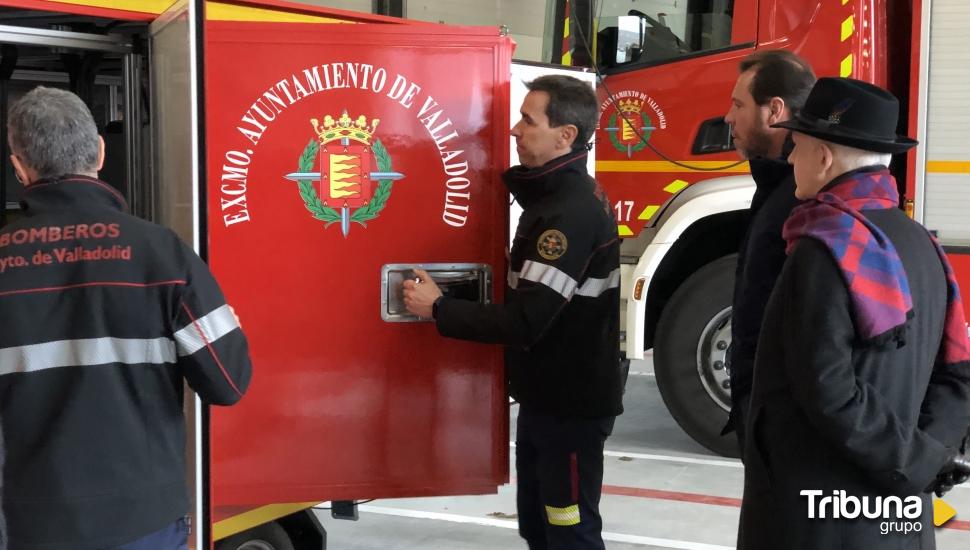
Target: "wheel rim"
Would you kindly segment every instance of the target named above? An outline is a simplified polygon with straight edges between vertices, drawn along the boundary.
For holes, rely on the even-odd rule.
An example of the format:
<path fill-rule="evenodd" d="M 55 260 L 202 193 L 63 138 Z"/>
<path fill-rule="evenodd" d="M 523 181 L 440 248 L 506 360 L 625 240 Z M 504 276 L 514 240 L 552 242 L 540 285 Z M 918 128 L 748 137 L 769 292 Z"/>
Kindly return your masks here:
<path fill-rule="evenodd" d="M 246 542 L 239 546 L 237 550 L 276 550 L 275 546 L 271 544 L 261 540 L 252 540 Z"/>
<path fill-rule="evenodd" d="M 731 342 L 731 307 L 727 307 L 713 316 L 702 332 L 698 344 L 696 360 L 698 375 L 706 392 L 715 403 L 725 411 L 730 411 L 731 405 L 729 371 L 727 367 L 727 351 Z"/>

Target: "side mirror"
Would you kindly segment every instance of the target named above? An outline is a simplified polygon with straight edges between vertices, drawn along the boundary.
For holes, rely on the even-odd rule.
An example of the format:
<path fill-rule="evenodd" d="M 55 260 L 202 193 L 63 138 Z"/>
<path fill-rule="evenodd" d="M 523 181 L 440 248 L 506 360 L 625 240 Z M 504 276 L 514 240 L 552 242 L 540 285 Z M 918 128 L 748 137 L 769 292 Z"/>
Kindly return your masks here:
<path fill-rule="evenodd" d="M 607 27 L 597 32 L 597 65 L 602 68 L 607 69 L 617 65 L 617 49 L 618 27 Z"/>

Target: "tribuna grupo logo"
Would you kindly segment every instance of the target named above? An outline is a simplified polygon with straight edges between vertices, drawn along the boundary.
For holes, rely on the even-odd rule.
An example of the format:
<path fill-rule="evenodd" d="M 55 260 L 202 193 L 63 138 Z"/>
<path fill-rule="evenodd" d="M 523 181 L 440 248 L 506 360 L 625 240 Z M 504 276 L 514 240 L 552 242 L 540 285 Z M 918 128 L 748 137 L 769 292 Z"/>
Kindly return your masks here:
<path fill-rule="evenodd" d="M 923 526 L 921 520 L 924 506 L 919 496 L 910 496 L 903 498 L 896 496 L 857 497 L 849 495 L 844 490 L 833 490 L 830 496 L 822 496 L 826 493 L 821 490 L 802 490 L 799 494 L 808 498 L 807 511 L 809 519 L 857 519 L 861 517 L 875 520 L 882 519 L 880 526 L 880 534 L 898 533 L 903 534 L 921 531 Z"/>

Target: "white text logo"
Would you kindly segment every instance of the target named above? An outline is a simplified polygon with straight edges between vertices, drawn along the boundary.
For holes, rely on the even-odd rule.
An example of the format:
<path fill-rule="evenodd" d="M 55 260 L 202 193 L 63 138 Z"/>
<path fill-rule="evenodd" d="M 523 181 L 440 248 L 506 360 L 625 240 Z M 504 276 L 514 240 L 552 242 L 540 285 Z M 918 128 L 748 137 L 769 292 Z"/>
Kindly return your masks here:
<path fill-rule="evenodd" d="M 881 534 L 918 532 L 922 530 L 922 500 L 916 496 L 910 496 L 903 498 L 896 496 L 883 497 L 879 496 L 872 497 L 868 496 L 858 497 L 848 495 L 842 490 L 834 491 L 828 496 L 821 496 L 825 493 L 820 490 L 802 490 L 799 494 L 808 498 L 808 507 L 807 511 L 809 519 L 856 519 L 860 517 L 888 520 L 880 523 Z"/>

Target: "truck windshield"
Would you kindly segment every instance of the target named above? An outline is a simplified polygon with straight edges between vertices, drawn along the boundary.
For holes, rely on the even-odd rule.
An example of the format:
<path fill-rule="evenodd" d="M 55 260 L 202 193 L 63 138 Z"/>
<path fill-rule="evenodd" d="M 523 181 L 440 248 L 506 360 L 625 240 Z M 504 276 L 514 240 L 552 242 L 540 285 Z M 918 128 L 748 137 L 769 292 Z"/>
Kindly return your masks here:
<path fill-rule="evenodd" d="M 731 45 L 734 0 L 604 0 L 599 20 L 601 52 L 600 60 L 604 66 L 620 65 L 641 62 L 653 62 L 669 60 L 699 52 L 722 48 Z"/>

